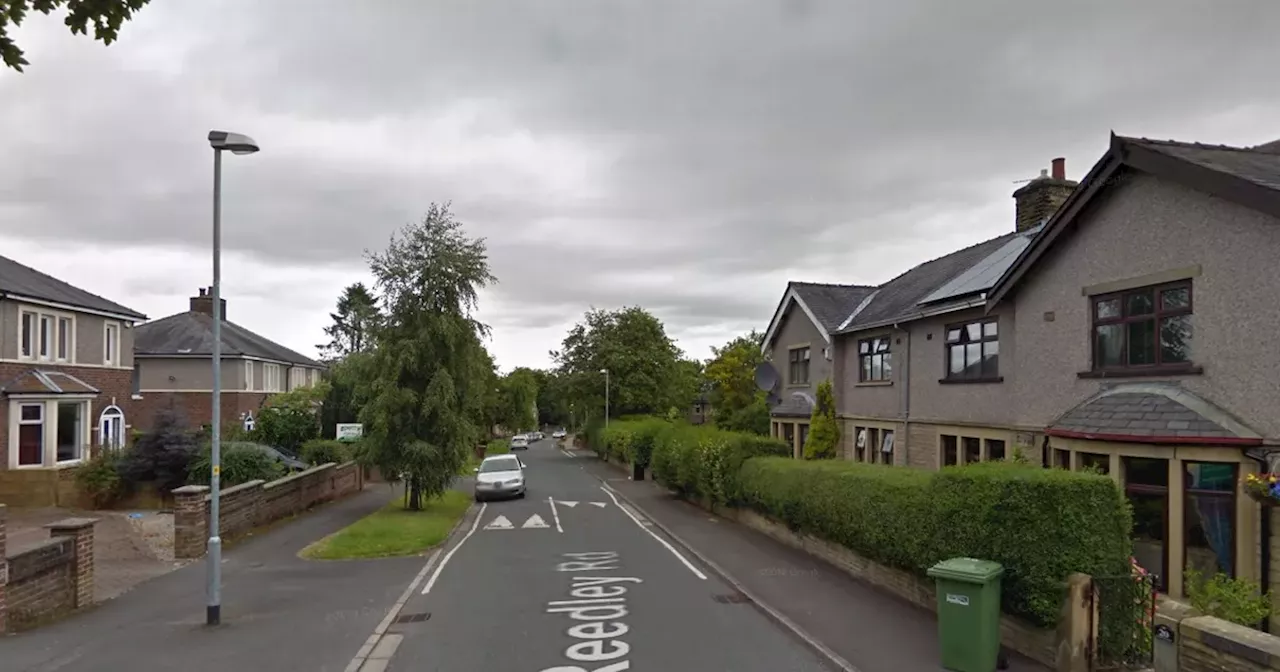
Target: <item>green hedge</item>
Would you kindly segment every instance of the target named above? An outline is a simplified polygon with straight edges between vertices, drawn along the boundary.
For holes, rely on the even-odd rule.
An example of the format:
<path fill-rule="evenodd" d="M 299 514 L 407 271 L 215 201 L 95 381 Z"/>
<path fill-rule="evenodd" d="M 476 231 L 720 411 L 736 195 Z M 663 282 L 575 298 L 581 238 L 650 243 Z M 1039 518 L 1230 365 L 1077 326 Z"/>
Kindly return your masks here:
<path fill-rule="evenodd" d="M 992 560 L 1004 564 L 1003 611 L 1049 627 L 1058 622 L 1066 576 L 1075 571 L 1102 577 L 1129 573 L 1131 513 L 1116 484 L 1105 476 L 1001 462 L 947 468 L 934 472 L 899 467 L 842 462 L 766 458 L 746 460 L 738 475 L 742 503 L 787 524 L 790 528 L 835 542 L 877 562 L 920 574 L 940 560 L 962 555 Z"/>
<path fill-rule="evenodd" d="M 341 441 L 324 439 L 313 439 L 302 444 L 299 454 L 301 460 L 312 466 L 319 466 L 330 462 L 340 464 L 344 463 L 352 459 L 352 449 L 350 445 Z"/>
<path fill-rule="evenodd" d="M 650 465 L 655 479 L 687 496 L 704 497 L 717 504 L 737 504 L 741 502 L 739 475 L 743 463 L 753 457 L 791 455 L 789 447 L 782 441 L 753 434 L 727 431 L 704 425 L 697 426 L 680 423 L 668 425 L 654 437 Z"/>

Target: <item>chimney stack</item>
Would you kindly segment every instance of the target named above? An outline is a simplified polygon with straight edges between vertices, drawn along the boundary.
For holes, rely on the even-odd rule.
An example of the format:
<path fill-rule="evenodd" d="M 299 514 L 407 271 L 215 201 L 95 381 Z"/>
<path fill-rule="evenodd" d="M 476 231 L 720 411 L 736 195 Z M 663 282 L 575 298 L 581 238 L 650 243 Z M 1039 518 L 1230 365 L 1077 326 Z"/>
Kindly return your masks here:
<path fill-rule="evenodd" d="M 189 311 L 203 314 L 213 316 L 212 288 L 207 288 L 201 287 L 198 291 L 198 295 L 189 298 Z M 224 322 L 227 320 L 226 305 L 226 299 L 220 299 L 221 317 Z"/>
<path fill-rule="evenodd" d="M 1059 157 L 1051 160 L 1051 170 L 1042 169 L 1040 175 L 1012 193 L 1016 203 L 1016 231 L 1021 232 L 1034 228 L 1051 217 L 1073 192 L 1079 182 L 1066 179 L 1065 168 L 1065 158 Z"/>

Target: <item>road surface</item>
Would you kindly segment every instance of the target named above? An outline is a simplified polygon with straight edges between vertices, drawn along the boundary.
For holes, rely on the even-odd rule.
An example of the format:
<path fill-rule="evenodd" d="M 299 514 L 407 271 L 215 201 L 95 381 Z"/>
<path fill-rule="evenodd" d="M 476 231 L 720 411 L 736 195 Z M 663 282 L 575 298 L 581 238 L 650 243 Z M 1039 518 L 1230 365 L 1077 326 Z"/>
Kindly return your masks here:
<path fill-rule="evenodd" d="M 544 440 L 519 453 L 528 466 L 528 491 L 526 499 L 486 503 L 466 519 L 450 543 L 422 573 L 400 609 L 388 615 L 386 631 L 372 635 L 348 670 L 403 672 L 462 672 L 476 670 L 544 672 L 622 672 L 630 669 L 675 672 L 815 672 L 829 669 L 803 643 L 784 631 L 664 537 L 641 516 L 622 505 L 553 440 Z"/>

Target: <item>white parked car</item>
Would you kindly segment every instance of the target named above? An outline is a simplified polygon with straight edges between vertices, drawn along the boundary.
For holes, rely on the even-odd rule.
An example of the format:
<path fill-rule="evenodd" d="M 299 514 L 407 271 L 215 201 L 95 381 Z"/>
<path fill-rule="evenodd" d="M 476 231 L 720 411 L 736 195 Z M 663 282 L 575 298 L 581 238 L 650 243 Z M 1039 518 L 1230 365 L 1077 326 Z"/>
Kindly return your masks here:
<path fill-rule="evenodd" d="M 512 450 L 528 449 L 529 441 L 525 435 L 517 435 L 512 437 L 509 448 Z"/>
<path fill-rule="evenodd" d="M 566 438 L 567 434 L 566 430 L 561 429 L 554 432 L 552 437 L 556 439 L 561 439 Z"/>

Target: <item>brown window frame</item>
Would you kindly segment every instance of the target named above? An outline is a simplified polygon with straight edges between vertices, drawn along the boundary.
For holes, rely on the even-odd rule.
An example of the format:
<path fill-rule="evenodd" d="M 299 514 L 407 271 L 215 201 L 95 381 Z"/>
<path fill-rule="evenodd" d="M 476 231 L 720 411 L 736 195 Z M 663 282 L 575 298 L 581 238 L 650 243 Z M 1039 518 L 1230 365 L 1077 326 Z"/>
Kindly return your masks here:
<path fill-rule="evenodd" d="M 874 383 L 891 382 L 893 368 L 891 335 L 862 339 L 858 340 L 858 359 L 859 383 Z M 882 377 L 872 377 L 874 360 L 880 357 Z M 890 373 L 884 374 L 886 362 Z M 879 348 L 883 344 L 883 349 Z"/>
<path fill-rule="evenodd" d="M 1160 337 L 1160 324 L 1164 319 L 1183 315 L 1194 316 L 1194 291 L 1191 279 L 1145 286 L 1090 297 L 1090 337 L 1091 367 L 1093 372 L 1137 372 L 1188 369 L 1195 368 L 1192 360 L 1169 363 L 1164 363 Z M 1154 362 L 1149 364 L 1129 364 L 1128 324 L 1150 321 L 1156 326 L 1153 332 Z M 1105 366 L 1099 362 L 1099 327 L 1121 324 L 1123 337 L 1122 350 L 1125 364 Z M 1148 292 L 1153 296 L 1152 312 L 1139 315 L 1129 315 L 1129 297 Z M 1167 310 L 1163 304 L 1163 293 L 1169 289 L 1187 289 L 1187 306 Z M 1117 299 L 1120 306 L 1119 317 L 1098 319 L 1099 304 Z M 1194 342 L 1194 330 L 1191 337 Z"/>
<path fill-rule="evenodd" d="M 943 332 L 943 364 L 944 378 L 939 382 L 952 383 L 968 383 L 1001 382 L 998 358 L 992 371 L 987 371 L 986 356 L 987 344 L 995 344 L 997 358 L 999 354 L 999 317 L 991 317 L 948 324 Z M 978 375 L 960 375 L 952 373 L 952 349 L 957 346 L 962 348 L 975 343 L 979 344 L 980 360 L 978 368 Z M 976 340 L 966 340 L 968 328 L 972 325 L 978 325 L 980 337 Z M 995 334 L 988 337 L 986 325 L 995 326 Z M 949 338 L 952 331 L 958 331 L 957 340 L 953 341 Z"/>
<path fill-rule="evenodd" d="M 807 346 L 802 346 L 789 349 L 788 354 L 788 384 L 793 386 L 808 385 L 810 382 L 810 348 Z M 803 374 L 803 379 L 799 378 L 801 373 Z"/>
<path fill-rule="evenodd" d="M 1183 494 L 1184 513 L 1183 518 L 1183 541 L 1182 546 L 1184 591 L 1186 579 L 1187 559 L 1190 547 L 1188 539 L 1195 510 L 1192 495 L 1226 500 L 1230 502 L 1231 554 L 1231 566 L 1226 573 L 1232 578 L 1237 578 L 1240 558 L 1237 550 L 1240 532 L 1236 515 L 1239 504 L 1237 495 L 1241 476 L 1240 464 L 1235 463 L 1201 460 L 1184 460 L 1182 464 Z M 1193 488 L 1187 483 L 1190 476 L 1188 466 L 1194 464 L 1208 464 L 1218 466 L 1230 466 L 1232 470 L 1232 479 L 1233 487 L 1229 490 L 1208 490 Z"/>

